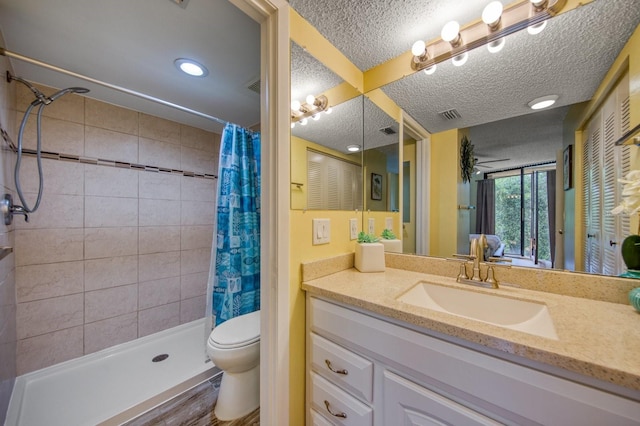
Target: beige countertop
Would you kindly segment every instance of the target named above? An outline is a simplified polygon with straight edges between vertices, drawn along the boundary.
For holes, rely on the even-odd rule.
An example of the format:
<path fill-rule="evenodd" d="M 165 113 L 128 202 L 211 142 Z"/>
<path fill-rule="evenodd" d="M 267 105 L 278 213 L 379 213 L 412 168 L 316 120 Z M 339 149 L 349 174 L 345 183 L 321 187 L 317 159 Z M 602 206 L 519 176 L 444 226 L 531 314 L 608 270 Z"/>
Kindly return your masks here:
<path fill-rule="evenodd" d="M 372 273 L 363 273 L 351 268 L 324 277 L 302 282 L 302 289 L 313 295 L 317 295 L 437 332 L 510 354 L 519 356 L 624 387 L 636 391 L 640 391 L 640 314 L 629 305 L 620 304 L 531 290 L 504 285 L 497 289 L 489 289 L 458 283 L 452 278 L 386 267 L 386 272 Z M 494 293 L 510 297 L 546 303 L 559 339 L 554 340 L 408 304 L 395 299 L 421 280 L 459 287 L 472 291 Z"/>

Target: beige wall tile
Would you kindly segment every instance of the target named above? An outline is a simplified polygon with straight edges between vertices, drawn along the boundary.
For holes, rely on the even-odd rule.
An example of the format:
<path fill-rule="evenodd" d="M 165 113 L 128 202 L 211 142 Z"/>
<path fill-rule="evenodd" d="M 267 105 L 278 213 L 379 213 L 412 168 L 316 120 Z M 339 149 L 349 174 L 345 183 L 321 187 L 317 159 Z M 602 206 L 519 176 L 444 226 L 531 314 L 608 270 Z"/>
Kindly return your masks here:
<path fill-rule="evenodd" d="M 138 296 L 138 287 L 136 283 L 132 285 L 122 286 L 99 290 L 86 292 L 84 296 L 85 300 L 85 324 L 134 312 L 137 310 Z"/>
<path fill-rule="evenodd" d="M 217 179 L 209 179 L 183 176 L 181 180 L 181 199 L 183 200 L 215 202 L 217 193 Z"/>
<path fill-rule="evenodd" d="M 182 300 L 204 295 L 206 294 L 209 275 L 209 271 L 192 274 L 183 274 L 181 277 L 181 298 Z"/>
<path fill-rule="evenodd" d="M 130 198 L 102 197 L 91 197 L 87 196 L 85 199 L 85 227 L 109 227 L 138 226 L 138 200 Z"/>
<path fill-rule="evenodd" d="M 83 96 L 75 94 L 66 94 L 44 108 L 43 113 L 43 117 L 50 117 L 82 124 L 84 123 L 84 103 L 85 99 Z M 17 107 L 20 112 L 26 111 L 27 106 L 36 99 L 32 92 L 24 85 L 17 86 Z M 41 85 L 35 83 L 35 87 L 49 97 L 60 90 L 59 89 Z M 32 114 L 37 113 L 37 108 L 33 109 Z"/>
<path fill-rule="evenodd" d="M 219 142 L 221 135 L 194 127 L 185 125 L 181 125 L 181 142 L 182 146 L 196 149 L 212 153 L 218 153 Z"/>
<path fill-rule="evenodd" d="M 79 195 L 84 195 L 84 164 L 67 161 L 60 161 L 46 158 L 42 159 L 43 173 L 45 185 L 44 189 L 43 196 L 48 196 L 56 194 Z M 37 163 L 35 157 L 23 157 L 21 167 L 21 178 L 20 180 L 23 192 L 37 193 L 39 183 L 38 179 Z M 13 163 L 10 168 L 13 172 Z"/>
<path fill-rule="evenodd" d="M 41 142 L 43 151 L 60 153 L 83 156 L 84 154 L 84 125 L 47 117 L 43 117 L 42 121 Z M 23 141 L 24 148 L 33 149 L 35 150 L 37 145 L 36 132 L 36 119 L 29 120 L 24 132 Z"/>
<path fill-rule="evenodd" d="M 176 174 L 162 173 L 146 172 L 144 173 L 140 173 L 139 180 L 139 196 L 146 199 L 179 200 L 181 192 L 181 180 L 182 176 Z"/>
<path fill-rule="evenodd" d="M 181 170 L 199 173 L 212 174 L 217 174 L 218 169 L 217 164 L 218 158 L 217 154 L 182 146 L 181 149 Z"/>
<path fill-rule="evenodd" d="M 83 259 L 83 248 L 84 232 L 82 228 L 75 229 L 59 229 L 17 230 L 15 238 L 16 266 L 20 266 L 47 263 L 52 263 L 79 260 Z"/>
<path fill-rule="evenodd" d="M 86 99 L 85 108 L 85 121 L 87 125 L 133 135 L 138 135 L 138 127 L 139 113 L 135 111 L 99 101 L 91 99 Z"/>
<path fill-rule="evenodd" d="M 208 272 L 210 267 L 211 257 L 211 248 L 199 248 L 201 249 L 182 250 L 181 255 L 181 274 L 189 274 L 201 272 Z"/>
<path fill-rule="evenodd" d="M 84 200 L 83 196 L 72 195 L 46 194 L 43 193 L 40 206 L 36 212 L 29 214 L 29 222 L 20 219 L 14 222 L 16 229 L 32 229 L 55 228 L 82 228 L 84 221 Z M 37 198 L 37 193 L 24 193 L 27 204 L 30 208 L 34 208 Z M 21 204 L 18 198 L 15 202 Z"/>
<path fill-rule="evenodd" d="M 181 206 L 180 201 L 166 200 L 139 199 L 139 226 L 163 226 L 180 225 L 180 212 Z"/>
<path fill-rule="evenodd" d="M 206 296 L 199 296 L 194 298 L 183 300 L 180 303 L 180 323 L 182 324 L 190 322 L 204 317 L 206 312 Z"/>
<path fill-rule="evenodd" d="M 79 326 L 18 341 L 17 346 L 17 374 L 21 375 L 42 368 L 84 355 L 83 354 L 83 327 Z"/>
<path fill-rule="evenodd" d="M 146 254 L 175 251 L 179 251 L 181 247 L 180 244 L 180 236 L 181 232 L 179 226 L 160 226 L 156 227 L 138 227 L 139 241 L 139 254 Z"/>
<path fill-rule="evenodd" d="M 132 163 L 138 163 L 138 136 L 99 128 L 86 126 L 85 131 L 85 156 L 99 159 Z"/>
<path fill-rule="evenodd" d="M 182 201 L 181 208 L 181 225 L 214 225 L 215 206 L 215 202 L 187 201 Z"/>
<path fill-rule="evenodd" d="M 139 311 L 138 318 L 138 331 L 139 337 L 141 337 L 161 331 L 176 326 L 180 324 L 180 302 L 175 302 L 169 304 L 156 307 L 149 309 Z"/>
<path fill-rule="evenodd" d="M 178 301 L 180 300 L 180 277 L 172 277 L 158 280 L 139 283 L 139 289 L 138 310 L 146 309 Z"/>
<path fill-rule="evenodd" d="M 181 226 L 181 250 L 207 248 L 211 250 L 213 238 L 213 225 L 196 225 L 192 226 Z"/>
<path fill-rule="evenodd" d="M 93 260 L 86 260 L 84 263 L 84 273 L 85 291 L 95 290 L 136 283 L 138 279 L 138 256 L 134 255 Z"/>
<path fill-rule="evenodd" d="M 157 279 L 180 276 L 180 252 L 169 252 L 167 253 L 157 253 L 153 254 L 139 255 L 139 282 L 157 280 Z"/>
<path fill-rule="evenodd" d="M 64 296 L 28 302 L 18 303 L 17 308 L 17 335 L 19 339 L 22 339 L 76 326 L 83 324 L 83 294 L 73 294 L 75 295 Z"/>
<path fill-rule="evenodd" d="M 24 302 L 80 293 L 84 291 L 84 264 L 81 260 L 74 262 L 67 262 L 37 265 L 24 266 L 16 268 L 16 292 L 18 302 Z"/>
<path fill-rule="evenodd" d="M 181 163 L 180 159 L 181 151 L 180 146 L 169 143 L 141 137 L 139 141 L 139 163 L 143 165 L 150 166 L 181 170 Z"/>
<path fill-rule="evenodd" d="M 146 138 L 180 145 L 180 125 L 179 123 L 142 113 L 140 115 L 140 136 Z"/>
<path fill-rule="evenodd" d="M 84 259 L 92 259 L 121 256 L 134 255 L 138 254 L 138 227 L 122 227 L 120 228 L 85 228 L 84 251 Z"/>
<path fill-rule="evenodd" d="M 119 197 L 132 198 L 138 198 L 138 180 L 140 172 L 135 170 L 104 166 L 95 166 L 89 165 L 85 167 L 85 194 L 89 196 Z"/>
<path fill-rule="evenodd" d="M 136 339 L 138 323 L 137 316 L 137 312 L 103 320 L 84 325 L 84 353 L 89 354 L 119 344 Z"/>

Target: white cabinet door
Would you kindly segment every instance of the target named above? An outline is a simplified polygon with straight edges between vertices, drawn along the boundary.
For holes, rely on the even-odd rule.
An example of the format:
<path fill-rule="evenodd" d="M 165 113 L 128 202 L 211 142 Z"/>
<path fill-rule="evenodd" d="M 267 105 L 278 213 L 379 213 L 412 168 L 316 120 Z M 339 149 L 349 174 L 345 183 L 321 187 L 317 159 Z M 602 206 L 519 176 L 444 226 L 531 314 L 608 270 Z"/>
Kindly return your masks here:
<path fill-rule="evenodd" d="M 311 379 L 311 402 L 313 409 L 322 413 L 333 422 L 339 425 L 350 426 L 371 426 L 373 423 L 373 409 L 359 401 L 340 388 L 336 386 L 317 374 L 312 372 L 310 375 Z"/>
<path fill-rule="evenodd" d="M 440 395 L 414 383 L 388 371 L 384 371 L 384 425 L 429 426 L 454 425 L 458 426 L 497 425 L 501 424 Z"/>

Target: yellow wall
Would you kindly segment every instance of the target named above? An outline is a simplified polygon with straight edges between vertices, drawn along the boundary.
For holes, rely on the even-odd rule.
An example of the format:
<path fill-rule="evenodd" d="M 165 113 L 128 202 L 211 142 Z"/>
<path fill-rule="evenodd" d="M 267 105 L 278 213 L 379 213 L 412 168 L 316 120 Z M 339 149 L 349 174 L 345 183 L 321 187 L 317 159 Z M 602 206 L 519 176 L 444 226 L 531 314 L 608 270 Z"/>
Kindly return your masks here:
<path fill-rule="evenodd" d="M 403 199 L 403 204 L 408 205 L 409 215 L 409 222 L 404 222 L 404 206 L 401 206 L 401 219 L 403 223 L 403 229 L 402 236 L 404 253 L 415 253 L 416 251 L 416 173 L 416 141 L 413 139 L 403 141 L 403 163 L 402 168 L 404 171 L 404 163 L 408 162 L 410 164 L 409 171 L 409 175 L 403 174 L 403 187 L 408 182 L 409 190 L 409 200 Z M 404 196 L 404 187 L 401 190 Z"/>
<path fill-rule="evenodd" d="M 457 252 L 457 238 L 458 220 L 457 215 L 452 215 L 451 212 L 457 211 L 457 195 L 460 178 L 458 128 L 443 132 L 432 134 L 431 139 L 431 159 L 430 170 L 431 184 L 429 237 L 430 255 L 448 257 Z"/>
<path fill-rule="evenodd" d="M 292 210 L 290 214 L 290 338 L 290 425 L 305 425 L 305 320 L 305 294 L 299 286 L 302 280 L 301 271 L 301 263 L 316 259 L 320 259 L 354 251 L 355 240 L 349 240 L 349 219 L 357 218 L 359 230 L 361 230 L 362 218 L 362 212 L 338 211 L 308 211 Z M 330 244 L 312 246 L 312 222 L 314 218 L 330 218 Z"/>

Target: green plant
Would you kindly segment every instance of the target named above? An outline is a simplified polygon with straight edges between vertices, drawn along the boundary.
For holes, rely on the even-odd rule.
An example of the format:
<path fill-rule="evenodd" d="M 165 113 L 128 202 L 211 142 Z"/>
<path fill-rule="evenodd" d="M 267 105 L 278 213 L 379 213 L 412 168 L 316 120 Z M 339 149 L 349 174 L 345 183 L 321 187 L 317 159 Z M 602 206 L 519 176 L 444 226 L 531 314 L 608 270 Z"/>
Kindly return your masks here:
<path fill-rule="evenodd" d="M 394 234 L 392 230 L 388 229 L 384 229 L 382 232 L 381 237 L 386 240 L 396 239 L 396 235 Z"/>
<path fill-rule="evenodd" d="M 367 234 L 363 231 L 361 231 L 358 235 L 357 243 L 375 243 L 379 241 L 378 237 L 377 237 L 373 234 Z"/>

